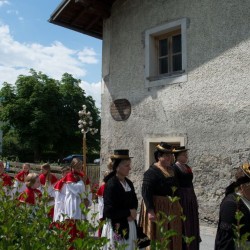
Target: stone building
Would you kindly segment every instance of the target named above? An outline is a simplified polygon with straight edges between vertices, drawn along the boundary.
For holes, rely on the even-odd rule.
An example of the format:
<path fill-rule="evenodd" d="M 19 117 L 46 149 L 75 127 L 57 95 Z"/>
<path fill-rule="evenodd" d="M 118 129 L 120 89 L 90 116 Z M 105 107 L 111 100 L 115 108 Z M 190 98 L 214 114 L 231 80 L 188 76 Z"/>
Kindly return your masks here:
<path fill-rule="evenodd" d="M 128 148 L 133 157 L 131 178 L 136 184 L 137 191 L 139 198 L 143 173 L 153 160 L 152 155 L 155 145 L 162 140 L 178 145 L 185 145 L 189 150 L 189 164 L 193 167 L 195 188 L 199 203 L 201 220 L 215 222 L 218 217 L 218 206 L 223 196 L 224 188 L 232 181 L 234 169 L 245 160 L 250 158 L 250 17 L 249 13 L 250 1 L 186 0 L 72 0 L 62 2 L 51 16 L 50 22 L 66 27 L 103 40 L 102 91 L 102 108 L 101 153 L 102 161 L 101 172 L 105 170 L 108 157 L 113 149 Z"/>

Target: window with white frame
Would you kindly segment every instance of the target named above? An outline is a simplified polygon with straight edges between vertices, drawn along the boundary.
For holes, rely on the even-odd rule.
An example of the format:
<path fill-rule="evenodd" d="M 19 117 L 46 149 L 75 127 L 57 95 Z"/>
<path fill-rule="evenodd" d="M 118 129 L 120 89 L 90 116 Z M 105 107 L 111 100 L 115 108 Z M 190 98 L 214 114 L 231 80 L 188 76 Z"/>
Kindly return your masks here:
<path fill-rule="evenodd" d="M 167 84 L 183 82 L 187 81 L 187 72 L 186 39 L 187 19 L 183 18 L 178 20 L 161 25 L 148 30 L 145 33 L 145 65 L 146 87 L 150 87 L 163 85 Z"/>

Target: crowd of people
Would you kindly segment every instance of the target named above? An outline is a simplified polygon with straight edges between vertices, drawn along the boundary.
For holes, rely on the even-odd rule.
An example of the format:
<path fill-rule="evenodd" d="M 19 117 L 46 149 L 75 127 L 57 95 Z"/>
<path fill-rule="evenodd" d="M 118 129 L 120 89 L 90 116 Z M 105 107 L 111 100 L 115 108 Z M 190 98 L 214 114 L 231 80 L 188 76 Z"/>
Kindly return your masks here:
<path fill-rule="evenodd" d="M 154 161 L 144 173 L 141 188 L 142 201 L 139 207 L 136 192 L 133 183 L 128 177 L 132 167 L 132 158 L 129 154 L 129 150 L 125 149 L 114 150 L 97 194 L 99 211 L 99 218 L 103 223 L 98 232 L 98 237 L 105 237 L 109 240 L 102 250 L 115 249 L 121 245 L 126 245 L 125 250 L 144 249 L 150 249 L 151 242 L 157 242 L 162 245 L 166 244 L 169 250 L 199 250 L 201 241 L 199 223 L 198 203 L 193 184 L 193 174 L 192 169 L 188 164 L 188 149 L 182 146 L 173 148 L 173 146 L 165 142 L 161 142 L 156 147 L 154 153 Z M 58 180 L 56 176 L 51 173 L 50 164 L 41 165 L 41 174 L 30 173 L 30 166 L 27 162 L 23 164 L 22 171 L 15 176 L 14 181 L 4 172 L 4 164 L 0 160 L 0 178 L 4 191 L 9 195 L 18 194 L 18 200 L 22 203 L 34 205 L 44 196 L 48 198 L 50 209 L 48 215 L 53 221 L 52 225 L 65 231 L 65 224 L 70 236 L 70 242 L 77 238 L 84 238 L 83 234 L 78 230 L 76 225 L 77 221 L 86 219 L 86 215 L 82 213 L 81 204 L 88 208 L 92 203 L 92 196 L 87 187 L 88 180 L 82 171 L 82 162 L 75 157 L 69 166 L 62 167 L 62 178 Z M 234 239 L 245 235 L 245 245 L 250 246 L 250 165 L 246 163 L 238 168 L 235 181 L 226 188 L 225 196 L 220 206 L 219 219 L 215 243 L 215 250 L 237 250 L 241 242 Z M 237 220 L 235 213 L 240 212 L 242 216 Z M 236 236 L 235 229 L 238 224 L 239 228 Z M 166 232 L 173 232 L 167 235 Z"/>
<path fill-rule="evenodd" d="M 46 204 L 49 211 L 47 215 L 51 220 L 51 228 L 56 227 L 62 230 L 67 230 L 69 233 L 71 242 L 76 238 L 83 238 L 83 234 L 78 230 L 76 225 L 78 220 L 86 219 L 79 205 L 83 203 L 88 208 L 92 203 L 92 194 L 88 188 L 89 181 L 82 171 L 83 162 L 75 157 L 69 166 L 62 166 L 62 178 L 58 179 L 51 171 L 51 167 L 48 163 L 41 165 L 41 174 L 34 173 L 30 172 L 30 164 L 26 163 L 22 164 L 22 171 L 21 171 L 15 175 L 13 180 L 8 174 L 4 172 L 4 163 L 0 160 L 0 185 L 3 189 L 5 194 L 13 198 L 18 200 L 20 204 L 24 203 L 35 208 L 38 206 L 41 201 L 42 197 L 48 202 Z"/>

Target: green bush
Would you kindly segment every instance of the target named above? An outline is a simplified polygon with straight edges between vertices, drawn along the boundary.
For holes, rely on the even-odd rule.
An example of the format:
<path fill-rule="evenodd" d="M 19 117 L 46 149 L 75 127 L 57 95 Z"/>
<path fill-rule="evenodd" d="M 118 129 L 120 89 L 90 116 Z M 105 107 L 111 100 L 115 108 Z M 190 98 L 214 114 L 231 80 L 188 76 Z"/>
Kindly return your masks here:
<path fill-rule="evenodd" d="M 108 241 L 108 239 L 95 237 L 95 234 L 100 227 L 104 224 L 104 221 L 97 223 L 98 220 L 96 219 L 97 213 L 94 213 L 89 220 L 82 220 L 77 222 L 77 229 L 84 234 L 84 239 L 79 238 L 75 239 L 73 243 L 69 243 L 70 236 L 68 231 L 60 230 L 56 227 L 51 226 L 52 220 L 47 216 L 49 209 L 47 205 L 48 200 L 45 195 L 38 207 L 19 203 L 17 199 L 6 195 L 3 190 L 3 188 L 0 184 L 0 249 L 9 250 L 50 250 L 68 250 L 72 245 L 75 250 L 100 250 Z M 151 249 L 156 250 L 169 249 L 169 243 L 171 239 L 177 232 L 170 230 L 167 231 L 162 228 L 165 223 L 169 223 L 176 217 L 173 215 L 167 215 L 160 213 L 158 217 L 162 218 L 157 223 L 158 228 L 161 233 L 161 241 L 151 241 Z M 247 249 L 246 242 L 248 234 L 241 237 L 239 233 L 241 226 L 240 221 L 243 215 L 237 210 L 236 217 L 238 223 L 235 226 L 235 242 L 238 249 Z M 188 247 L 195 237 L 183 237 Z M 88 215 L 90 211 L 83 204 L 81 208 L 84 214 Z M 120 250 L 125 249 L 126 245 L 118 245 L 115 250 Z M 173 197 L 171 202 L 174 202 L 179 198 Z M 185 216 L 183 216 L 182 220 L 185 220 Z"/>
<path fill-rule="evenodd" d="M 9 250 L 41 250 L 49 249 L 54 250 L 58 249 L 63 250 L 68 250 L 71 245 L 69 241 L 70 237 L 68 230 L 60 230 L 56 227 L 51 226 L 52 220 L 47 216 L 49 209 L 46 197 L 43 198 L 39 206 L 34 206 L 21 203 L 16 199 L 11 198 L 5 194 L 2 187 L 0 187 L 0 249 Z M 84 239 L 76 239 L 72 244 L 76 250 L 97 250 L 107 243 L 107 238 L 98 238 L 93 236 L 98 229 L 99 225 L 94 225 L 93 220 L 94 214 L 91 221 L 84 220 L 77 223 L 77 228 L 85 235 Z M 82 207 L 82 208 L 86 214 L 90 211 Z"/>
<path fill-rule="evenodd" d="M 235 214 L 236 224 L 235 226 L 233 223 L 234 240 L 236 248 L 236 249 L 241 250 L 248 250 L 250 249 L 249 246 L 247 246 L 248 237 L 250 236 L 250 233 L 248 232 L 242 235 L 241 236 L 241 232 L 240 234 L 241 229 L 244 225 L 240 222 L 244 215 L 240 210 L 237 210 Z M 237 203 L 239 202 L 240 198 L 240 196 L 237 196 Z"/>

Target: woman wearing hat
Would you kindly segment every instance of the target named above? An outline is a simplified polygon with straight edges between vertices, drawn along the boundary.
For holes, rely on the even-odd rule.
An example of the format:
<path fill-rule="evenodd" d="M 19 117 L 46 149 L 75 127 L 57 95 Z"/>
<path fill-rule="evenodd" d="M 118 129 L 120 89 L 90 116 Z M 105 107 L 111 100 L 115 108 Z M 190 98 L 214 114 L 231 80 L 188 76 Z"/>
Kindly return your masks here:
<path fill-rule="evenodd" d="M 182 225 L 180 217 L 181 215 L 181 207 L 178 201 L 171 201 L 171 197 L 177 196 L 174 191 L 174 187 L 177 187 L 177 184 L 172 167 L 171 167 L 173 160 L 172 146 L 162 141 L 160 144 L 156 146 L 156 149 L 154 153 L 155 161 L 144 174 L 142 186 L 142 195 L 143 199 L 140 216 L 139 223 L 143 228 L 144 233 L 145 233 L 149 236 L 151 240 L 156 240 L 160 241 L 162 237 L 156 222 L 161 220 L 159 212 L 163 213 L 167 216 L 171 215 L 175 215 L 175 218 L 170 222 L 164 224 L 165 230 L 174 230 L 178 235 L 171 237 L 171 241 L 168 246 L 168 249 L 175 250 L 182 250 Z"/>
<path fill-rule="evenodd" d="M 112 164 L 112 172 L 104 178 L 104 182 L 106 183 L 104 193 L 104 208 L 103 213 L 104 217 L 107 221 L 103 227 L 102 234 L 103 237 L 107 237 L 110 241 L 103 249 L 115 249 L 117 245 L 127 244 L 126 250 L 132 250 L 136 249 L 137 234 L 136 229 L 136 221 L 138 202 L 134 188 L 133 184 L 127 177 L 131 168 L 131 160 L 129 156 L 129 150 L 115 150 L 113 155 L 111 156 Z"/>
<path fill-rule="evenodd" d="M 180 203 L 183 209 L 183 213 L 186 217 L 186 219 L 183 223 L 183 235 L 189 237 L 195 236 L 195 239 L 191 243 L 188 249 L 183 241 L 183 248 L 181 249 L 197 250 L 199 249 L 200 235 L 199 225 L 198 208 L 198 204 L 196 194 L 195 195 L 192 179 L 193 181 L 193 173 L 191 168 L 187 165 L 188 159 L 188 149 L 186 149 L 184 145 L 173 150 L 175 158 L 175 163 L 173 167 L 176 177 L 178 181 L 178 194 L 180 198 Z"/>
<path fill-rule="evenodd" d="M 219 219 L 216 237 L 215 242 L 215 250 L 227 250 L 246 249 L 250 249 L 250 166 L 247 162 L 238 168 L 235 176 L 237 180 L 227 187 L 224 199 L 222 201 L 220 206 Z M 235 243 L 235 240 L 237 240 L 236 231 L 238 231 L 240 237 L 248 233 L 247 242 L 240 246 Z M 236 219 L 236 213 L 242 212 L 242 216 L 238 222 Z M 235 228 L 235 225 L 238 225 L 238 229 Z"/>

